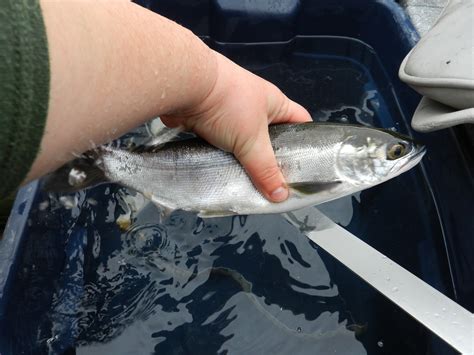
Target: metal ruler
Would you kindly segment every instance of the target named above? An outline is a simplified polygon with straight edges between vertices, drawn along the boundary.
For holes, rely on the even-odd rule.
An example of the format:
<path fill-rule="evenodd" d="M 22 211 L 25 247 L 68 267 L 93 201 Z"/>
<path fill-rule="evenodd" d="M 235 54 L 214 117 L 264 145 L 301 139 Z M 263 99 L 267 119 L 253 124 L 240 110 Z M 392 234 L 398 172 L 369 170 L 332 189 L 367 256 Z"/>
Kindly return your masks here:
<path fill-rule="evenodd" d="M 462 354 L 474 354 L 474 315 L 417 277 L 340 226 L 335 223 L 315 208 L 308 208 L 283 215 L 289 222 L 300 229 L 306 236 L 338 260 L 394 303 L 412 316 Z"/>

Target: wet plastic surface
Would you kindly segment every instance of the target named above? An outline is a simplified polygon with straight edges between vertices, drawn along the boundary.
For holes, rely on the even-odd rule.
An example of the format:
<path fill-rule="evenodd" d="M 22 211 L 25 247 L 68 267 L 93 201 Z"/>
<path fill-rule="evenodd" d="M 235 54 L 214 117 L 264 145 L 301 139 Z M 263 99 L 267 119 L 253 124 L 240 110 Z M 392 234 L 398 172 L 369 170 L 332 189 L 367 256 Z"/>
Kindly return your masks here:
<path fill-rule="evenodd" d="M 303 353 L 318 348 L 321 353 L 338 350 L 341 343 L 348 353 L 419 354 L 446 354 L 452 352 L 448 347 L 336 261 L 282 222 L 280 216 L 237 218 L 203 221 L 178 211 L 166 223 L 153 225 L 158 215 L 154 207 L 147 207 L 134 217 L 129 231 L 122 232 L 115 222 L 127 209 L 125 190 L 114 185 L 98 187 L 76 196 L 68 207 L 55 196 L 47 196 L 34 183 L 18 196 L 5 236 L 0 245 L 0 276 L 0 351 L 4 354 L 75 351 L 86 353 L 125 350 L 126 346 L 135 346 L 135 350 L 163 352 L 174 349 L 179 353 L 213 353 L 226 346 L 233 352 L 278 349 L 278 337 L 289 344 L 285 351 Z M 307 107 L 315 119 L 374 125 L 409 133 L 408 120 L 419 98 L 397 79 L 398 64 L 416 40 L 416 35 L 399 8 L 390 1 L 274 2 L 280 6 L 271 9 L 253 8 L 250 0 L 240 7 L 229 1 L 161 1 L 142 4 L 184 23 L 202 35 L 208 44 L 242 65 L 275 83 L 290 97 Z M 468 155 L 451 130 L 418 137 L 429 146 L 423 165 L 398 178 L 364 192 L 356 199 L 345 199 L 323 206 L 322 210 L 356 235 L 468 309 L 473 310 L 472 254 L 472 181 Z M 325 336 L 308 341 L 308 336 L 318 331 Z M 280 322 L 258 323 L 275 316 Z M 325 35 L 352 36 L 363 41 Z M 169 245 L 180 251 L 180 256 L 170 252 Z M 151 334 L 135 326 L 144 323 Z M 336 322 L 324 318 L 325 314 L 333 314 Z M 180 272 L 170 268 L 170 264 L 179 265 Z M 286 30 L 278 31 L 283 20 Z M 242 348 L 232 348 L 238 340 Z M 166 270 L 175 276 L 166 278 Z M 93 348 L 94 341 L 103 344 Z"/>

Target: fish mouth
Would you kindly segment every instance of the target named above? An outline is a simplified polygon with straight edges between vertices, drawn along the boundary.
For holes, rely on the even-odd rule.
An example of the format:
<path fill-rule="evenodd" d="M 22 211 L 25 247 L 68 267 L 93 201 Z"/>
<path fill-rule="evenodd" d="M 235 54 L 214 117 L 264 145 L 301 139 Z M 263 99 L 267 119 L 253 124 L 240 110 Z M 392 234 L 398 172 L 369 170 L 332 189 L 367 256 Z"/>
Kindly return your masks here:
<path fill-rule="evenodd" d="M 390 173 L 394 174 L 393 176 L 399 175 L 409 170 L 418 164 L 422 159 L 426 152 L 426 147 L 421 145 L 417 145 L 409 154 L 404 157 L 398 162 L 390 169 Z"/>

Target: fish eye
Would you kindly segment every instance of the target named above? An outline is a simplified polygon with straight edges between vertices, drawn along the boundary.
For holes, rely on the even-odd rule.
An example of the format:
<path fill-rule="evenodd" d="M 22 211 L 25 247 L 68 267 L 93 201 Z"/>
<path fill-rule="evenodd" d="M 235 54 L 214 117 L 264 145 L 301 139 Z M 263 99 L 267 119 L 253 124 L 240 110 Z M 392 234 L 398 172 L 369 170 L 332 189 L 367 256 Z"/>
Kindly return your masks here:
<path fill-rule="evenodd" d="M 387 155 L 387 159 L 390 160 L 395 160 L 405 155 L 407 151 L 406 145 L 400 142 L 395 144 L 394 144 L 388 148 Z"/>

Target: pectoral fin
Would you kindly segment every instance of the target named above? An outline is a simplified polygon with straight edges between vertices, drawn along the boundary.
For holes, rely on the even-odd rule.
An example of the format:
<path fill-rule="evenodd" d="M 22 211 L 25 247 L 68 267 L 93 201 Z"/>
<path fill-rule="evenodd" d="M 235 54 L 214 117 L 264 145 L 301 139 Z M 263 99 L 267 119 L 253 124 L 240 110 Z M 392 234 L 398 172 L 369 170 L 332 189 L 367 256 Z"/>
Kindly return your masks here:
<path fill-rule="evenodd" d="M 334 181 L 320 182 L 302 182 L 292 183 L 288 184 L 289 188 L 299 194 L 305 195 L 309 195 L 325 191 L 329 191 L 343 182 L 339 180 Z"/>

